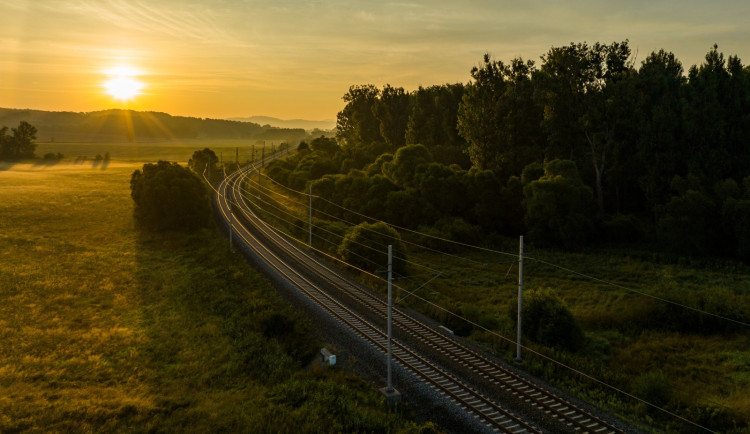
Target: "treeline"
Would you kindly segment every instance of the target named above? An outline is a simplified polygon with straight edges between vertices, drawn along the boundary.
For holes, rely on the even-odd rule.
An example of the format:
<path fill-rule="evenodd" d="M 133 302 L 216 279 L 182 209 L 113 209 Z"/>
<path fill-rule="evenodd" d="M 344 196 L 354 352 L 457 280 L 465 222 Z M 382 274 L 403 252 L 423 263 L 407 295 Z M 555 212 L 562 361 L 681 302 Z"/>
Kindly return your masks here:
<path fill-rule="evenodd" d="M 735 56 L 725 57 L 715 45 L 706 55 L 705 62 L 686 71 L 672 52 L 654 51 L 636 67 L 627 40 L 606 45 L 578 43 L 552 48 L 541 57 L 541 65 L 518 58 L 506 63 L 485 56 L 481 65 L 472 69 L 469 84 L 449 84 L 410 91 L 386 85 L 382 90 L 371 85 L 353 86 L 343 98 L 347 105 L 338 115 L 337 141 L 321 138 L 302 146 L 296 158 L 271 164 L 267 173 L 278 181 L 301 191 L 311 181 L 316 194 L 353 210 L 405 227 L 426 229 L 466 240 L 484 239 L 487 232 L 509 235 L 527 234 L 534 242 L 578 246 L 584 243 L 627 242 L 656 243 L 664 250 L 682 255 L 721 255 L 750 260 L 750 129 L 750 70 Z M 326 212 L 342 214 L 331 206 Z"/>
<path fill-rule="evenodd" d="M 0 109 L 0 124 L 13 123 L 23 120 L 34 124 L 39 130 L 39 135 L 46 140 L 76 138 L 84 138 L 135 141 L 142 139 L 192 139 L 209 138 L 234 139 L 285 140 L 296 141 L 301 140 L 307 135 L 303 129 L 280 128 L 259 125 L 254 123 L 215 119 L 174 116 L 158 112 L 143 112 L 128 110 L 107 110 L 87 113 L 51 112 L 32 110 Z"/>

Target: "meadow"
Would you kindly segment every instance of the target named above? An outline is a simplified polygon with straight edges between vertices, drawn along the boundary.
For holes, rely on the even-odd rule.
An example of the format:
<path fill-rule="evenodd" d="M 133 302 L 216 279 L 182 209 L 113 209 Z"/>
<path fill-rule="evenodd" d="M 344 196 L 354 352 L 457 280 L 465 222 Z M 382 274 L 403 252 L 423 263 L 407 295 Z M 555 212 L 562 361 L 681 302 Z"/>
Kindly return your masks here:
<path fill-rule="evenodd" d="M 408 408 L 389 413 L 375 388 L 353 374 L 349 366 L 327 369 L 309 365 L 322 344 L 310 324 L 284 303 L 266 279 L 229 251 L 226 240 L 214 229 L 191 234 L 169 233 L 143 233 L 134 226 L 129 186 L 130 174 L 144 163 L 162 159 L 184 162 L 204 144 L 156 146 L 97 144 L 40 144 L 37 152 L 62 152 L 67 158 L 50 165 L 25 162 L 0 166 L 0 432 L 220 432 L 292 432 L 331 431 L 354 432 L 421 432 L 434 427 L 410 422 Z M 105 154 L 112 155 L 108 165 L 73 160 L 71 156 Z"/>

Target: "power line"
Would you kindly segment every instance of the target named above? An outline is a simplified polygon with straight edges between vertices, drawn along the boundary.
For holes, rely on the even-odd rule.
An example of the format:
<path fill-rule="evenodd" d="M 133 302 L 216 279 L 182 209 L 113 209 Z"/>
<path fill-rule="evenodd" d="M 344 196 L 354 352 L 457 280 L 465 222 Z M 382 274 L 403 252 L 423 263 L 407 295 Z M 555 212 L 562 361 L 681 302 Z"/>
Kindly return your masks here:
<path fill-rule="evenodd" d="M 533 257 L 524 256 L 525 259 L 535 261 L 548 266 L 555 268 L 595 281 L 649 298 L 696 312 L 741 325 L 750 328 L 750 324 L 744 322 L 720 315 L 689 306 L 667 299 L 640 291 L 615 283 L 580 272 Z"/>

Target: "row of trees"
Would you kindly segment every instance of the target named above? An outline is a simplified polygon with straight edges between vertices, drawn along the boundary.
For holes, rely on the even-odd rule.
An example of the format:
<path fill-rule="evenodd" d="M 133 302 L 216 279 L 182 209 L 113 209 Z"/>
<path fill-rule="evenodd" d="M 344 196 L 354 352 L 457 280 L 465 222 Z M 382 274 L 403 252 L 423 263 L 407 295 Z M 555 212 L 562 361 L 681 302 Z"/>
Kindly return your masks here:
<path fill-rule="evenodd" d="M 5 160 L 30 159 L 35 157 L 36 143 L 35 144 L 37 130 L 34 126 L 25 121 L 21 121 L 17 128 L 11 128 L 11 134 L 8 134 L 8 127 L 4 126 L 0 128 L 0 159 Z"/>
<path fill-rule="evenodd" d="M 421 88 L 412 92 L 387 85 L 381 90 L 371 85 L 352 86 L 343 98 L 347 104 L 338 116 L 337 141 L 327 153 L 309 146 L 304 164 L 291 168 L 290 185 L 301 190 L 307 183 L 335 173 L 345 176 L 353 169 L 362 170 L 365 176 L 380 176 L 392 183 L 378 191 L 395 189 L 392 196 L 408 196 L 402 203 L 419 204 L 421 224 L 431 224 L 448 214 L 478 224 L 466 209 L 471 208 L 472 186 L 463 179 L 463 205 L 434 215 L 431 208 L 450 208 L 450 190 L 434 197 L 427 186 L 436 179 L 458 179 L 489 170 L 497 186 L 493 200 L 513 185 L 512 201 L 485 201 L 486 215 L 500 214 L 507 208 L 523 211 L 513 224 L 496 224 L 494 229 L 504 233 L 511 228 L 534 235 L 535 241 L 572 244 L 588 240 L 611 240 L 618 237 L 633 241 L 657 242 L 675 252 L 691 254 L 717 253 L 750 259 L 747 249 L 750 237 L 743 228 L 750 217 L 746 176 L 750 174 L 750 72 L 735 55 L 727 58 L 714 45 L 702 64 L 685 70 L 675 55 L 663 50 L 649 54 L 637 68 L 627 41 L 604 44 L 573 43 L 551 49 L 542 56 L 539 68 L 534 62 L 517 58 L 507 63 L 485 56 L 482 63 L 471 70 L 471 82 Z M 432 158 L 426 159 L 415 155 L 410 166 L 394 163 L 395 157 L 406 145 L 422 143 Z M 552 219 L 537 213 L 553 209 L 571 216 Z M 575 194 L 564 194 L 556 190 L 564 180 Z M 349 196 L 350 204 L 367 196 Z M 287 176 L 277 167 L 277 179 Z M 382 186 L 382 179 L 371 182 Z"/>

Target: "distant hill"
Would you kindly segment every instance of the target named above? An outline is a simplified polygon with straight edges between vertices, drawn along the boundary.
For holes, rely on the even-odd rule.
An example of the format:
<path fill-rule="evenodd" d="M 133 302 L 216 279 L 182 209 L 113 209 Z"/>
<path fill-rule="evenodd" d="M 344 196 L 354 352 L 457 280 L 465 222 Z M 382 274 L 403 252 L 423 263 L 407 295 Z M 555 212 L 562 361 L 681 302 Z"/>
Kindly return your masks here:
<path fill-rule="evenodd" d="M 336 120 L 322 120 L 318 121 L 298 119 L 286 120 L 265 116 L 252 116 L 250 117 L 244 117 L 230 118 L 230 120 L 235 121 L 256 123 L 262 125 L 267 125 L 282 128 L 301 128 L 310 131 L 316 129 L 326 131 L 334 129 L 336 126 Z"/>
<path fill-rule="evenodd" d="M 282 128 L 254 123 L 228 120 L 175 116 L 164 113 L 114 109 L 84 113 L 13 109 L 0 108 L 0 126 L 16 127 L 20 121 L 27 121 L 38 129 L 37 137 L 38 141 L 145 141 L 175 139 L 247 139 L 300 141 L 308 135 L 303 128 Z"/>

